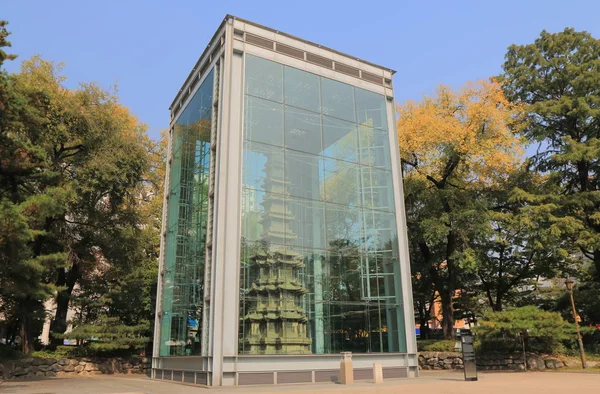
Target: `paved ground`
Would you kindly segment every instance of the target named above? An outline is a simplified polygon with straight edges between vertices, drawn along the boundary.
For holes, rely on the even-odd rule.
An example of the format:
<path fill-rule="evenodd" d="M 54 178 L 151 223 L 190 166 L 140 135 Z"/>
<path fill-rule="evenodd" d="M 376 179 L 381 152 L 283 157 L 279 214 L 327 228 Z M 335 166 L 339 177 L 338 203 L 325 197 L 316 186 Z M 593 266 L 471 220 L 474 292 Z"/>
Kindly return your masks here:
<path fill-rule="evenodd" d="M 416 392 L 442 394 L 515 394 L 519 393 L 570 394 L 575 392 L 600 393 L 600 373 L 577 373 L 549 372 L 527 373 L 491 373 L 479 374 L 479 382 L 464 382 L 462 373 L 449 373 L 425 372 L 420 378 L 388 381 L 380 385 L 369 383 L 358 383 L 352 386 L 343 386 L 334 384 L 245 387 L 209 390 L 213 393 L 218 394 L 234 393 L 238 394 L 251 393 L 276 393 L 280 392 L 301 394 L 314 393 L 324 394 L 347 393 L 365 393 L 384 394 Z M 0 385 L 0 394 L 166 394 L 186 394 L 210 392 L 204 388 L 151 380 L 147 378 L 135 377 L 98 376 L 86 378 L 52 379 L 33 381 L 17 381 L 5 382 Z"/>

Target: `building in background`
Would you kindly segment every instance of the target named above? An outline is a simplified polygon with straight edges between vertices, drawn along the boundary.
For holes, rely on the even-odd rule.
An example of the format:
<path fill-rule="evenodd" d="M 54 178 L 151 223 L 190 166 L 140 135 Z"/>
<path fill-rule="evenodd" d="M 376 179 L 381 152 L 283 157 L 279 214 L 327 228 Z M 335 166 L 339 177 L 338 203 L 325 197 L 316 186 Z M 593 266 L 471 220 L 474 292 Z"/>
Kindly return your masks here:
<path fill-rule="evenodd" d="M 381 361 L 385 378 L 417 375 L 417 361 L 407 239 L 391 80 L 393 71 L 242 19 L 227 15 L 172 103 L 153 359 L 153 378 L 215 386 L 336 381 L 341 352 L 352 352 L 356 379 L 371 379 L 373 361 Z"/>

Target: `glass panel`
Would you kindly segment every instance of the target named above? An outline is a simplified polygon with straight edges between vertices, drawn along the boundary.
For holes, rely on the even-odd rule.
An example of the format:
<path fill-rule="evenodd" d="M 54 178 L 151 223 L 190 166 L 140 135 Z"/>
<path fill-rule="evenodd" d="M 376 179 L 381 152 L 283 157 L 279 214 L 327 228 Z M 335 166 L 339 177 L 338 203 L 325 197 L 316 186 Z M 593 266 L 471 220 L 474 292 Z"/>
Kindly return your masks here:
<path fill-rule="evenodd" d="M 325 78 L 321 78 L 322 100 L 322 104 L 321 111 L 323 114 L 353 122 L 355 122 L 354 90 L 352 86 Z"/>
<path fill-rule="evenodd" d="M 284 148 L 248 141 L 244 141 L 242 183 L 243 187 L 252 188 L 258 190 L 265 190 L 265 184 L 269 183 L 269 179 L 278 179 L 282 180 L 284 176 L 284 169 L 282 164 L 284 161 Z"/>
<path fill-rule="evenodd" d="M 263 236 L 262 213 L 261 203 L 263 202 L 265 195 L 264 191 L 248 188 L 242 188 L 242 240 L 246 242 L 254 242 L 261 241 Z"/>
<path fill-rule="evenodd" d="M 360 170 L 361 171 L 362 189 L 362 197 L 363 207 L 393 212 L 394 210 L 392 179 L 392 175 L 391 171 L 380 169 L 373 167 L 362 166 Z"/>
<path fill-rule="evenodd" d="M 252 141 L 265 143 L 278 146 L 283 146 L 283 105 L 249 96 L 246 96 L 245 127 L 245 138 Z"/>
<path fill-rule="evenodd" d="M 208 212 L 208 189 L 210 150 L 210 129 L 212 110 L 213 72 L 211 71 L 177 120 L 174 130 L 170 172 L 169 199 L 167 205 L 167 234 L 165 246 L 165 274 L 163 278 L 162 305 L 162 314 L 160 333 L 160 356 L 201 355 L 201 328 L 203 309 L 204 274 L 206 231 Z"/>
<path fill-rule="evenodd" d="M 245 102 L 246 118 L 243 168 L 241 284 L 240 293 L 240 352 L 246 354 L 331 354 L 343 351 L 364 352 L 406 352 L 399 263 L 397 234 L 395 222 L 389 140 L 386 125 L 385 100 L 382 96 L 288 67 L 284 68 L 283 88 L 285 105 L 250 97 L 256 95 L 279 102 L 280 65 L 265 60 L 260 62 L 249 57 L 246 70 L 251 76 Z"/>
<path fill-rule="evenodd" d="M 270 61 L 251 55 L 246 55 L 246 93 L 253 96 L 258 97 L 272 101 L 283 102 L 283 66 L 277 63 Z"/>
<path fill-rule="evenodd" d="M 360 159 L 360 163 L 365 165 L 383 168 L 391 170 L 390 150 L 388 133 L 383 131 L 363 126 L 359 126 L 358 128 Z"/>
<path fill-rule="evenodd" d="M 381 129 L 387 129 L 387 116 L 384 96 L 361 89 L 357 88 L 355 90 L 355 95 L 357 114 L 357 123 L 370 127 Z"/>
<path fill-rule="evenodd" d="M 285 145 L 287 148 L 314 154 L 320 154 L 322 150 L 321 119 L 319 115 L 307 111 L 292 107 L 286 106 L 285 111 Z"/>
<path fill-rule="evenodd" d="M 357 128 L 355 123 L 353 123 L 325 116 L 323 116 L 323 136 L 324 146 L 323 155 L 329 157 L 343 160 L 356 162 L 358 145 L 357 140 Z"/>
<path fill-rule="evenodd" d="M 360 211 L 356 209 L 350 209 L 346 206 L 337 204 L 325 203 L 326 229 L 326 235 L 327 247 L 332 248 L 345 247 L 351 245 L 358 246 L 361 242 L 361 218 Z"/>
<path fill-rule="evenodd" d="M 359 171 L 360 167 L 358 164 L 337 160 L 325 158 L 323 161 L 325 179 L 324 184 L 325 193 L 324 198 L 325 201 L 334 202 L 346 205 L 346 209 L 360 205 L 360 175 Z"/>
<path fill-rule="evenodd" d="M 286 241 L 287 246 L 295 248 L 325 248 L 324 219 L 325 221 L 324 206 L 322 202 L 297 198 L 288 197 L 286 200 L 286 207 L 289 211 L 291 216 L 289 217 L 287 229 L 289 232 Z"/>
<path fill-rule="evenodd" d="M 316 112 L 320 112 L 320 90 L 319 77 L 316 75 L 290 67 L 285 67 L 284 72 L 284 80 L 285 102 L 286 104 Z"/>
<path fill-rule="evenodd" d="M 376 211 L 365 210 L 363 211 L 364 219 L 364 246 L 366 250 L 381 251 L 391 251 L 395 242 L 397 245 L 397 235 L 395 217 L 394 213 L 388 213 Z"/>
<path fill-rule="evenodd" d="M 320 199 L 323 191 L 323 186 L 324 178 L 322 158 L 311 154 L 289 150 L 285 150 L 285 175 L 289 185 L 288 191 L 291 196 L 300 197 L 311 199 Z"/>

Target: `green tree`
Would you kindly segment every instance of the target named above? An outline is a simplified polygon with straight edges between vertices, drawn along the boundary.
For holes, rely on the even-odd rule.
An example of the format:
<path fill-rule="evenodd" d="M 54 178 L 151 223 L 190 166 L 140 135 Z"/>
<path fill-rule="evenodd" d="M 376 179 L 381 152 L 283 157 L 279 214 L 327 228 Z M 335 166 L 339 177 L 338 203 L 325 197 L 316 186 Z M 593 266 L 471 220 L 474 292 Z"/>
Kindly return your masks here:
<path fill-rule="evenodd" d="M 49 236 L 46 225 L 47 218 L 57 215 L 70 195 L 70 191 L 56 187 L 54 180 L 58 174 L 47 166 L 48 158 L 45 151 L 31 141 L 26 134 L 20 132 L 24 126 L 23 119 L 28 118 L 31 124 L 40 125 L 41 114 L 36 108 L 29 105 L 27 98 L 16 86 L 14 78 L 2 70 L 0 76 L 0 178 L 0 309 L 6 317 L 12 318 L 15 325 L 20 327 L 21 344 L 23 353 L 27 353 L 31 350 L 35 325 L 40 326 L 44 318 L 42 304 L 55 290 L 54 285 L 46 280 L 48 271 L 64 266 L 66 259 L 66 253 L 45 242 Z M 6 22 L 0 22 L 0 47 L 11 45 L 7 40 Z M 4 51 L 0 51 L 0 65 L 5 60 L 15 59 L 13 55 L 7 55 Z"/>
<path fill-rule="evenodd" d="M 540 142 L 540 147 L 534 157 L 536 168 L 549 176 L 549 182 L 559 187 L 556 215 L 565 219 L 566 226 L 562 237 L 571 248 L 571 255 L 581 263 L 592 262 L 595 269 L 596 280 L 600 282 L 600 77 L 600 41 L 586 32 L 579 32 L 567 27 L 563 32 L 555 33 L 542 32 L 539 38 L 532 44 L 518 46 L 514 44 L 508 48 L 502 79 L 507 97 L 513 102 L 526 104 L 529 117 L 528 127 L 523 131 L 528 139 Z"/>
<path fill-rule="evenodd" d="M 518 337 L 524 334 L 533 339 L 528 348 L 548 353 L 553 353 L 561 350 L 562 342 L 576 338 L 576 331 L 574 325 L 565 321 L 559 313 L 540 310 L 534 306 L 527 306 L 519 308 L 510 308 L 501 312 L 489 312 L 479 321 L 479 325 L 475 330 L 483 350 L 499 349 L 498 345 L 509 351 L 511 346 L 515 348 L 518 346 Z"/>
<path fill-rule="evenodd" d="M 549 194 L 548 185 L 538 173 L 531 171 L 526 163 L 514 171 L 494 189 L 483 194 L 481 198 L 487 200 L 487 213 L 485 219 L 486 224 L 473 240 L 472 247 L 475 252 L 477 263 L 474 270 L 479 280 L 481 290 L 493 311 L 501 312 L 506 304 L 513 304 L 522 296 L 524 287 L 536 278 L 541 277 L 547 279 L 552 278 L 563 268 L 568 252 L 561 248 L 561 219 L 553 216 L 556 206 L 552 201 L 547 201 L 543 196 Z"/>

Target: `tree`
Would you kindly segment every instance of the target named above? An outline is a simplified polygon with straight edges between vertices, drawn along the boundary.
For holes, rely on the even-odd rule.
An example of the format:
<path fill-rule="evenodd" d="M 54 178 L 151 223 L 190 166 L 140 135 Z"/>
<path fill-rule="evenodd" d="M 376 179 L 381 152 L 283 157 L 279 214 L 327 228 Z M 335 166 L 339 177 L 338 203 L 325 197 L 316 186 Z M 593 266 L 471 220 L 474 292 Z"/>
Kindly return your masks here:
<path fill-rule="evenodd" d="M 540 147 L 533 157 L 537 170 L 549 175 L 548 181 L 557 186 L 559 190 L 555 215 L 563 218 L 568 224 L 563 235 L 566 244 L 572 245 L 571 255 L 581 263 L 591 262 L 595 268 L 596 281 L 600 282 L 600 67 L 600 40 L 594 38 L 588 33 L 568 28 L 561 32 L 552 34 L 545 31 L 531 44 L 519 46 L 513 45 L 508 48 L 501 78 L 506 93 L 511 102 L 527 105 L 529 122 L 524 131 L 525 137 L 540 142 Z"/>
<path fill-rule="evenodd" d="M 451 339 L 454 335 L 454 309 L 453 302 L 466 272 L 461 268 L 474 264 L 474 257 L 470 242 L 482 225 L 486 207 L 479 197 L 483 191 L 496 187 L 517 164 L 521 150 L 521 141 L 516 135 L 519 124 L 520 107 L 507 101 L 498 83 L 491 81 L 483 81 L 476 84 L 469 84 L 459 92 L 453 92 L 448 87 L 440 86 L 435 97 L 426 97 L 419 103 L 410 102 L 398 108 L 398 129 L 405 184 L 408 222 L 413 230 L 409 234 L 413 239 L 411 245 L 418 245 L 418 249 L 411 250 L 412 256 L 419 255 L 415 260 L 421 261 L 428 272 L 435 289 L 439 293 L 442 307 L 444 337 Z"/>
<path fill-rule="evenodd" d="M 488 207 L 485 219 L 486 227 L 473 238 L 472 247 L 475 252 L 477 262 L 475 270 L 484 294 L 493 311 L 501 312 L 507 303 L 516 301 L 522 294 L 524 289 L 533 279 L 541 277 L 545 279 L 553 278 L 565 262 L 569 252 L 561 248 L 560 236 L 562 224 L 560 218 L 556 218 L 552 215 L 556 205 L 542 196 L 550 193 L 542 175 L 528 169 L 528 164 L 524 163 L 498 184 L 498 187 L 485 192 L 482 198 L 486 199 Z"/>
<path fill-rule="evenodd" d="M 27 118 L 36 124 L 40 123 L 41 113 L 27 103 L 27 97 L 17 89 L 14 79 L 3 70 L 0 74 L 0 156 L 0 308 L 5 315 L 13 320 L 20 329 L 22 352 L 26 354 L 31 350 L 34 326 L 39 325 L 44 318 L 42 304 L 45 299 L 52 295 L 55 286 L 45 280 L 48 270 L 57 269 L 65 264 L 66 254 L 50 245 L 44 245 L 44 241 L 48 236 L 45 226 L 47 218 L 56 215 L 70 194 L 68 190 L 62 190 L 53 183 L 56 173 L 47 168 L 47 155 L 20 131 L 24 125 L 23 118 Z M 2 21 L 0 25 L 0 47 L 11 45 L 7 40 L 6 22 Z M 0 50 L 0 65 L 5 60 L 11 60 L 15 57 Z"/>

